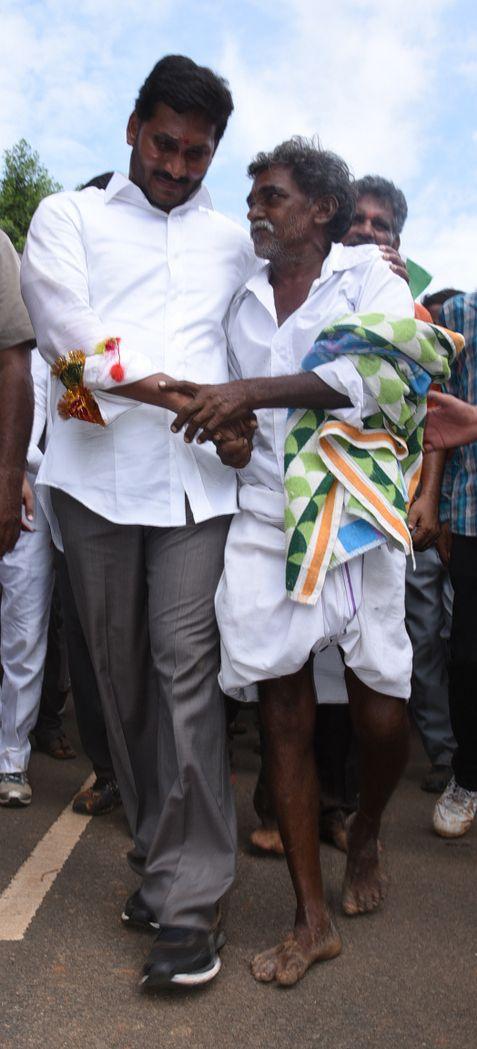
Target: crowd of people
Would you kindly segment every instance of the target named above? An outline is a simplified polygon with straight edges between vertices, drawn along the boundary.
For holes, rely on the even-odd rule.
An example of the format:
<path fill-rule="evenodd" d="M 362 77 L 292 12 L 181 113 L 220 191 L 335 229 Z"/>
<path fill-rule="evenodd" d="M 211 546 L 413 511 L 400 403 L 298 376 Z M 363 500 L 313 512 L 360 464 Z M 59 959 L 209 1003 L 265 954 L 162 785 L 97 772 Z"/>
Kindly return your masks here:
<path fill-rule="evenodd" d="M 108 171 L 80 190 L 45 197 L 32 219 L 21 266 L 7 235 L 0 233 L 0 572 L 1 600 L 0 805 L 30 805 L 29 736 L 56 760 L 75 757 L 60 718 L 70 686 L 82 745 L 95 773 L 94 784 L 74 797 L 73 809 L 98 817 L 123 804 L 133 843 L 128 859 L 140 882 L 121 912 L 123 923 L 157 933 L 140 981 L 144 990 L 208 983 L 220 970 L 221 901 L 235 877 L 236 824 L 225 729 L 241 703 L 258 703 L 261 765 L 254 801 L 260 824 L 251 837 L 255 849 L 285 853 L 296 897 L 294 932 L 251 961 L 256 980 L 292 986 L 314 962 L 337 956 L 341 939 L 322 887 L 319 838 L 347 852 L 341 907 L 351 917 L 375 910 L 385 895 L 380 838 L 381 818 L 407 763 L 411 713 L 430 763 L 421 788 L 436 794 L 433 829 L 446 839 L 467 833 L 477 810 L 477 706 L 474 701 L 477 570 L 477 296 L 448 288 L 415 303 L 399 245 L 408 210 L 404 194 L 390 181 L 374 174 L 355 181 L 343 159 L 298 136 L 256 156 L 248 166 L 250 234 L 214 209 L 203 182 L 234 107 L 225 80 L 181 55 L 159 60 L 141 88 L 126 130 L 131 152 L 129 177 Z"/>

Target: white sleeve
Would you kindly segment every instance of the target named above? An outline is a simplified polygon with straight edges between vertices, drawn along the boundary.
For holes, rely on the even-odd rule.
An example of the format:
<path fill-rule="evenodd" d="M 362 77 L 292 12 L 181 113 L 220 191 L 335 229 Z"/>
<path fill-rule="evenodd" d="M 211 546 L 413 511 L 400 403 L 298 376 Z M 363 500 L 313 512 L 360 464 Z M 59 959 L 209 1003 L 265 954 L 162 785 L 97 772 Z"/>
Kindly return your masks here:
<path fill-rule="evenodd" d="M 367 268 L 360 286 L 356 304 L 356 312 L 360 313 L 374 311 L 398 317 L 414 317 L 414 302 L 408 285 L 405 280 L 400 277 L 391 270 L 389 265 L 378 252 Z"/>
<path fill-rule="evenodd" d="M 33 474 L 37 473 L 43 457 L 39 444 L 45 429 L 47 417 L 47 399 L 48 367 L 46 363 L 41 357 L 37 349 L 34 349 L 31 354 L 31 367 L 34 396 L 34 413 L 32 429 L 27 454 L 27 471 Z"/>
<path fill-rule="evenodd" d="M 112 396 L 104 398 L 97 391 L 117 388 L 119 384 L 111 377 L 108 355 L 94 353 L 97 345 L 107 339 L 121 337 L 121 332 L 108 330 L 101 319 L 90 306 L 87 263 L 81 232 L 81 220 L 75 201 L 68 194 L 59 194 L 43 199 L 32 220 L 22 261 L 21 276 L 21 290 L 35 333 L 38 347 L 45 360 L 51 365 L 60 357 L 75 349 L 86 353 L 83 383 L 95 392 L 105 422 L 136 406 L 137 402 Z M 121 342 L 121 362 L 124 372 L 124 383 L 131 383 L 151 374 L 152 367 L 149 359 Z"/>
<path fill-rule="evenodd" d="M 356 313 L 373 312 L 384 313 L 396 317 L 414 317 L 414 303 L 407 282 L 392 272 L 388 264 L 378 255 L 366 267 L 366 271 L 359 290 L 355 309 Z M 315 373 L 325 382 L 334 389 L 348 397 L 352 406 L 348 408 L 331 410 L 329 414 L 348 423 L 358 429 L 362 429 L 363 419 L 378 412 L 378 405 L 363 382 L 355 366 L 349 358 L 344 356 L 314 369 Z"/>

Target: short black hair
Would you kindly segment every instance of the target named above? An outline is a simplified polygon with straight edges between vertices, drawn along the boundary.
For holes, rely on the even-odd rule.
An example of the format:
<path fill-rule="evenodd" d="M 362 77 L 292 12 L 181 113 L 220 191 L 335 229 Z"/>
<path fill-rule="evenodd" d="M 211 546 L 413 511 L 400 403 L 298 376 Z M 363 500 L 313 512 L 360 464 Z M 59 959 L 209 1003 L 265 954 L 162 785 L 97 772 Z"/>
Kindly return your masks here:
<path fill-rule="evenodd" d="M 408 215 L 408 208 L 406 199 L 402 191 L 391 181 L 377 175 L 367 175 L 355 181 L 356 202 L 361 197 L 369 194 L 387 202 L 390 206 L 393 214 L 393 232 L 396 237 L 401 233 Z"/>
<path fill-rule="evenodd" d="M 299 136 L 295 136 L 278 145 L 270 152 L 260 152 L 250 163 L 247 170 L 249 177 L 253 178 L 274 166 L 281 165 L 289 167 L 292 175 L 299 189 L 312 201 L 324 196 L 332 196 L 336 198 L 338 205 L 337 211 L 326 227 L 333 241 L 340 241 L 350 226 L 355 208 L 355 198 L 353 188 L 353 178 L 347 165 L 343 159 L 334 153 L 324 150 L 317 139 L 309 139 Z"/>
<path fill-rule="evenodd" d="M 464 292 L 460 290 L 452 288 L 445 288 L 424 296 L 421 304 L 427 308 L 432 305 L 440 305 L 445 303 L 449 299 L 457 295 L 464 294 Z"/>
<path fill-rule="evenodd" d="M 189 58 L 181 55 L 167 55 L 156 64 L 142 86 L 135 103 L 135 112 L 140 122 L 148 121 L 153 117 L 156 106 L 161 102 L 167 105 L 178 113 L 193 112 L 203 113 L 215 126 L 215 145 L 220 141 L 234 107 L 231 93 L 227 82 L 207 67 L 199 66 Z"/>
<path fill-rule="evenodd" d="M 101 174 L 94 177 L 85 184 L 81 186 L 81 189 L 92 188 L 97 188 L 101 190 L 105 189 L 113 176 L 114 172 L 108 172 Z"/>

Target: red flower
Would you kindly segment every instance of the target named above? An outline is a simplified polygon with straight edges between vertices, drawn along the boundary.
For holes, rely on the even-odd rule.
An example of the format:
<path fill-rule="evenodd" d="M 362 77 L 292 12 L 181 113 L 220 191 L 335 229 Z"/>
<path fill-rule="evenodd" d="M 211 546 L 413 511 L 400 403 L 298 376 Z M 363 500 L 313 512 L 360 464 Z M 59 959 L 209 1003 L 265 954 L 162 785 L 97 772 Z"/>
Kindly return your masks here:
<path fill-rule="evenodd" d="M 124 378 L 124 368 L 120 363 L 116 363 L 112 365 L 110 371 L 110 375 L 112 379 L 116 382 L 121 382 Z"/>

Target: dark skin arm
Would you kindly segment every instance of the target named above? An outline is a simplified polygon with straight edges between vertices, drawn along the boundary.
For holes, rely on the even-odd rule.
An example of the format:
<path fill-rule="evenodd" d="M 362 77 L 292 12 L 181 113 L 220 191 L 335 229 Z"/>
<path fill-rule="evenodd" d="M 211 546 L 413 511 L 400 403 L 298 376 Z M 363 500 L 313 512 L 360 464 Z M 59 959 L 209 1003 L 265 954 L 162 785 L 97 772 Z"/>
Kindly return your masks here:
<path fill-rule="evenodd" d="M 20 533 L 22 496 L 22 488 L 28 444 L 33 418 L 33 392 L 30 368 L 30 350 L 34 345 L 33 341 L 18 344 L 0 351 L 0 558 L 13 549 Z"/>
<path fill-rule="evenodd" d="M 202 388 L 193 383 L 179 383 L 160 372 L 133 383 L 125 384 L 108 391 L 123 396 L 170 410 L 176 413 L 186 409 L 193 398 L 192 392 Z M 256 427 L 256 421 L 250 411 L 246 411 L 241 418 L 223 424 L 213 436 L 205 427 L 201 441 L 213 440 L 222 463 L 237 469 L 243 468 L 250 461 L 253 433 Z"/>
<path fill-rule="evenodd" d="M 442 477 L 446 459 L 446 451 L 437 450 L 424 455 L 420 484 L 419 494 L 411 505 L 408 517 L 408 525 L 412 535 L 415 549 L 419 551 L 426 550 L 434 544 L 440 533 L 440 527 L 438 510 Z"/>
<path fill-rule="evenodd" d="M 351 403 L 347 397 L 339 393 L 325 383 L 312 372 L 286 376 L 244 379 L 216 385 L 205 385 L 193 388 L 188 383 L 166 383 L 167 389 L 190 394 L 190 400 L 177 414 L 171 428 L 176 433 L 186 425 L 185 440 L 191 441 L 199 430 L 208 430 L 215 437 L 223 424 L 242 419 L 245 414 L 261 408 L 340 408 L 349 407 Z"/>

